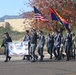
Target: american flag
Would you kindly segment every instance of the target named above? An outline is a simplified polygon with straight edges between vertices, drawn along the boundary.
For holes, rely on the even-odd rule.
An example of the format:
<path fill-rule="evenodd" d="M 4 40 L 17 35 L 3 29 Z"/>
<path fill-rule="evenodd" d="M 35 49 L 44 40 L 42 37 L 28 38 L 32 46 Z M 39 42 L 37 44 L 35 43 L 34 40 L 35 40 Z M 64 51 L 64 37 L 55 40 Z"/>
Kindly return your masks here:
<path fill-rule="evenodd" d="M 44 22 L 47 22 L 48 20 L 44 18 L 44 17 L 40 11 L 34 6 L 34 12 L 35 14 L 34 15 L 36 20 L 40 20 Z"/>

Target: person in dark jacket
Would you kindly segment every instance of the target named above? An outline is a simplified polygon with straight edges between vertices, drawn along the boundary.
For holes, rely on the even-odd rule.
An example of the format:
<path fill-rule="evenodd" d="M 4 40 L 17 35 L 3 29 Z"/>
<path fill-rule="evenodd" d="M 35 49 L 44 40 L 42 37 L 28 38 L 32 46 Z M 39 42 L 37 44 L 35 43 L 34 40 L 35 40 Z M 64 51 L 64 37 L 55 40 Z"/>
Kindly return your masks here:
<path fill-rule="evenodd" d="M 55 59 L 60 60 L 61 60 L 61 55 L 60 50 L 61 40 L 61 36 L 59 31 L 56 31 L 56 34 L 54 44 L 54 48 L 53 48 Z M 56 53 L 56 51 L 57 51 L 57 52 Z"/>
<path fill-rule="evenodd" d="M 28 41 L 28 45 L 29 55 L 24 55 L 23 60 L 25 60 L 25 56 L 27 60 L 30 60 L 31 55 L 30 54 L 30 42 L 31 38 L 29 34 L 29 30 L 26 30 L 25 36 L 23 41 Z"/>
<path fill-rule="evenodd" d="M 52 59 L 52 55 L 54 43 L 54 36 L 49 34 L 48 33 L 47 44 L 47 48 L 48 52 L 50 55 L 50 59 Z"/>
<path fill-rule="evenodd" d="M 72 41 L 72 35 L 70 31 L 68 31 L 66 32 L 65 45 L 65 51 L 67 56 L 67 60 L 68 62 L 71 58 L 71 54 L 70 51 L 71 53 Z"/>
<path fill-rule="evenodd" d="M 38 57 L 35 53 L 37 45 L 37 41 L 38 37 L 35 29 L 32 30 L 32 32 L 31 43 L 30 52 L 31 50 L 32 60 L 31 62 L 36 62 L 38 58 Z"/>
<path fill-rule="evenodd" d="M 8 42 L 12 42 L 12 41 L 11 37 L 10 37 L 8 32 L 5 32 L 4 35 L 3 43 L 1 43 L 3 44 L 0 46 L 5 48 L 4 53 L 6 55 L 6 59 L 5 62 L 8 62 L 8 58 L 10 62 L 11 57 L 9 56 L 8 49 Z"/>

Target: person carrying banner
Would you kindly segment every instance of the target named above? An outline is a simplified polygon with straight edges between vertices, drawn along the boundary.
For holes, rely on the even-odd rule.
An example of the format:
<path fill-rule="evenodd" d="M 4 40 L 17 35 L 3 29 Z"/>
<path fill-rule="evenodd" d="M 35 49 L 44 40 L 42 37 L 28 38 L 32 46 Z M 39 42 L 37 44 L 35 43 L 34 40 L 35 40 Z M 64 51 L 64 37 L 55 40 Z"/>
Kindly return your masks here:
<path fill-rule="evenodd" d="M 30 54 L 30 42 L 31 38 L 29 34 L 29 30 L 26 30 L 25 36 L 23 41 L 28 41 L 28 45 L 29 55 L 24 55 L 23 60 L 25 60 L 25 56 L 27 60 L 31 60 L 29 59 L 32 58 Z"/>
<path fill-rule="evenodd" d="M 32 30 L 32 32 L 31 43 L 30 52 L 31 50 L 32 60 L 31 62 L 36 62 L 38 58 L 38 57 L 35 53 L 37 45 L 37 41 L 38 37 L 35 29 Z"/>
<path fill-rule="evenodd" d="M 38 49 L 38 53 L 40 56 L 40 61 L 43 61 L 44 55 L 43 54 L 43 50 L 45 42 L 45 38 L 42 31 L 40 31 L 39 35 L 40 33 L 39 40 L 39 44 Z"/>
<path fill-rule="evenodd" d="M 11 37 L 10 37 L 8 32 L 5 32 L 4 35 L 4 37 L 1 47 L 4 47 L 5 48 L 4 53 L 6 55 L 6 59 L 5 62 L 8 62 L 8 58 L 10 62 L 10 60 L 11 58 L 8 53 L 8 42 L 12 42 L 12 41 Z"/>

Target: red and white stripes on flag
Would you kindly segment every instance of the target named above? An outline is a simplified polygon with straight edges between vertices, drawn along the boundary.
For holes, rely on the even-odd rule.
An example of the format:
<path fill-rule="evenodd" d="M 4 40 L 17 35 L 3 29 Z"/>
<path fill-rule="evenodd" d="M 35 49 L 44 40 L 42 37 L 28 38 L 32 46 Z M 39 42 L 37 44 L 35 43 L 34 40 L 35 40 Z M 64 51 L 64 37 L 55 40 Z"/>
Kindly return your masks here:
<path fill-rule="evenodd" d="M 35 7 L 34 8 L 34 15 L 36 20 L 40 20 L 44 22 L 48 21 L 48 20 L 44 18 L 44 17 L 39 10 Z"/>

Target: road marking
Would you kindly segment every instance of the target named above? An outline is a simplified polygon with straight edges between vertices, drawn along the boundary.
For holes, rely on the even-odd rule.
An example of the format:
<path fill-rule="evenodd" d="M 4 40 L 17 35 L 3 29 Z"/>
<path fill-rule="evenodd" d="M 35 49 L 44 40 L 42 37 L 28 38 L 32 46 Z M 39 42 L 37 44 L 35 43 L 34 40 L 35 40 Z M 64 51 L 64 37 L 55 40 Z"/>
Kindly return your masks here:
<path fill-rule="evenodd" d="M 64 74 L 67 75 L 76 75 L 76 74 Z"/>

